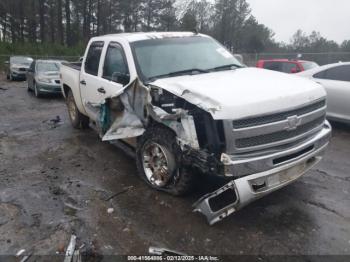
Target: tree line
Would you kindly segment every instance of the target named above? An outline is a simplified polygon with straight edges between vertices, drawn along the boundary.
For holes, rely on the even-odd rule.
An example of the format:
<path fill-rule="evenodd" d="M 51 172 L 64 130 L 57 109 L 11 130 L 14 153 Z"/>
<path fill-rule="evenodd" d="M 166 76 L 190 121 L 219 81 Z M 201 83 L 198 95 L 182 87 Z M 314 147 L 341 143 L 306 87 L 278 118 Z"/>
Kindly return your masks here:
<path fill-rule="evenodd" d="M 113 33 L 147 31 L 190 31 L 194 30 L 211 35 L 217 39 L 232 51 L 250 53 L 285 51 L 296 52 L 311 52 L 350 51 L 350 40 L 346 41 L 340 45 L 323 37 L 317 31 L 307 35 L 299 29 L 292 37 L 289 44 L 275 42 L 273 31 L 261 23 L 254 17 L 246 0 L 218 0 L 212 1 L 200 0 L 0 0 L 0 42 L 13 44 L 50 45 L 71 47 L 82 46 L 93 36 Z"/>

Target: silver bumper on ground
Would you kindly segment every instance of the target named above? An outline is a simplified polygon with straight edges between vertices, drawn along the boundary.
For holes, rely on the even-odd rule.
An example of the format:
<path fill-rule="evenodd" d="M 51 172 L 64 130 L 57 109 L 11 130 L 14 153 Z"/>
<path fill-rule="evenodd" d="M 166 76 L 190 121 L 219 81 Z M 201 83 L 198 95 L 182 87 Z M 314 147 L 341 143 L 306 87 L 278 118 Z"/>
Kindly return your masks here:
<path fill-rule="evenodd" d="M 205 195 L 194 204 L 194 212 L 199 212 L 205 215 L 210 225 L 215 224 L 239 209 L 260 198 L 291 183 L 300 177 L 320 161 L 328 144 L 331 133 L 331 128 L 328 122 L 324 129 L 313 139 L 298 147 L 298 150 L 302 150 L 305 147 L 310 147 L 310 145 L 314 145 L 313 149 L 304 154 L 300 155 L 281 164 L 277 167 L 251 175 L 245 176 L 231 181 L 221 188 L 212 193 Z M 289 153 L 293 154 L 296 149 L 291 149 Z"/>

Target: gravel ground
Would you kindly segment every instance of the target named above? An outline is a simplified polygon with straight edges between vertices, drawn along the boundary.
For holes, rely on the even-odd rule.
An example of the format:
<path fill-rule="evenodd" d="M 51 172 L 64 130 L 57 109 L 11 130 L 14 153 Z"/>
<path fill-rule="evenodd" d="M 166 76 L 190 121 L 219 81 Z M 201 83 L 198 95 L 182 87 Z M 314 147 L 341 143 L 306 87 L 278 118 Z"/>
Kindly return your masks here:
<path fill-rule="evenodd" d="M 21 248 L 38 255 L 52 255 L 63 252 L 68 243 L 72 233 L 77 235 L 79 245 L 84 243 L 87 250 L 96 256 L 122 254 L 146 254 L 149 246 L 166 247 L 189 254 L 236 255 L 350 255 L 350 127 L 334 124 L 333 139 L 324 159 L 317 167 L 293 184 L 254 203 L 214 226 L 208 226 L 203 216 L 192 212 L 192 203 L 217 183 L 211 178 L 204 178 L 196 192 L 186 198 L 176 198 L 150 189 L 137 177 L 134 160 L 111 144 L 101 142 L 94 130 L 80 131 L 74 130 L 70 125 L 65 104 L 62 98 L 56 97 L 36 98 L 26 91 L 26 82 L 8 82 L 1 77 L 0 84 L 0 255 L 15 255 Z M 132 189 L 106 202 L 108 197 L 132 185 Z M 58 116 L 61 121 L 56 124 L 52 122 Z M 106 212 L 112 207 L 111 213 Z"/>

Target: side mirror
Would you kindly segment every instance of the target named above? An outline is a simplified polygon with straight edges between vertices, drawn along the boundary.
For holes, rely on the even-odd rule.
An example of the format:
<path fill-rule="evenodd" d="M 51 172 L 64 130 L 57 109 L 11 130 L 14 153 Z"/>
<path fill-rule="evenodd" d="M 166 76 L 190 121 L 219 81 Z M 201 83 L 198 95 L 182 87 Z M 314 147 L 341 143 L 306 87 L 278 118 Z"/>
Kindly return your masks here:
<path fill-rule="evenodd" d="M 111 81 L 119 83 L 123 85 L 124 86 L 129 83 L 130 79 L 130 75 L 128 74 L 123 73 L 119 72 L 115 72 L 112 74 L 112 78 Z"/>
<path fill-rule="evenodd" d="M 234 58 L 236 58 L 242 65 L 244 62 L 244 60 L 243 55 L 239 54 L 234 54 Z"/>

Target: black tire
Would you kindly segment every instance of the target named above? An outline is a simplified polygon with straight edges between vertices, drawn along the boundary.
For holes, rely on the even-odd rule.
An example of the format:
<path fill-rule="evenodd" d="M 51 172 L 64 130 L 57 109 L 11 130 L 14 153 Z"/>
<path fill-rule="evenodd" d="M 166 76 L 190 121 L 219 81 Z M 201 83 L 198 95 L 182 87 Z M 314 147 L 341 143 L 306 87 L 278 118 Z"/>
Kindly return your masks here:
<path fill-rule="evenodd" d="M 7 80 L 11 79 L 10 78 L 9 74 L 7 74 L 6 77 Z"/>
<path fill-rule="evenodd" d="M 29 82 L 27 80 L 27 91 L 30 92 L 32 91 L 30 88 Z"/>
<path fill-rule="evenodd" d="M 146 131 L 138 140 L 136 151 L 136 161 L 138 173 L 144 181 L 145 180 L 148 185 L 157 190 L 164 191 L 170 194 L 177 196 L 188 194 L 192 190 L 195 183 L 195 172 L 191 172 L 190 168 L 182 165 L 182 151 L 176 140 L 176 136 L 174 132 L 166 127 L 158 126 L 154 126 L 147 129 Z M 165 185 L 156 185 L 150 181 L 146 174 L 144 163 L 145 149 L 146 151 L 147 146 L 154 143 L 161 146 L 166 153 L 168 165 L 167 166 L 168 174 L 168 178 L 164 181 Z"/>
<path fill-rule="evenodd" d="M 68 111 L 70 120 L 73 127 L 77 129 L 87 129 L 89 126 L 89 118 L 81 113 L 80 112 L 77 107 L 75 102 L 74 97 L 71 91 L 68 91 L 67 98 L 66 102 L 67 102 Z"/>

